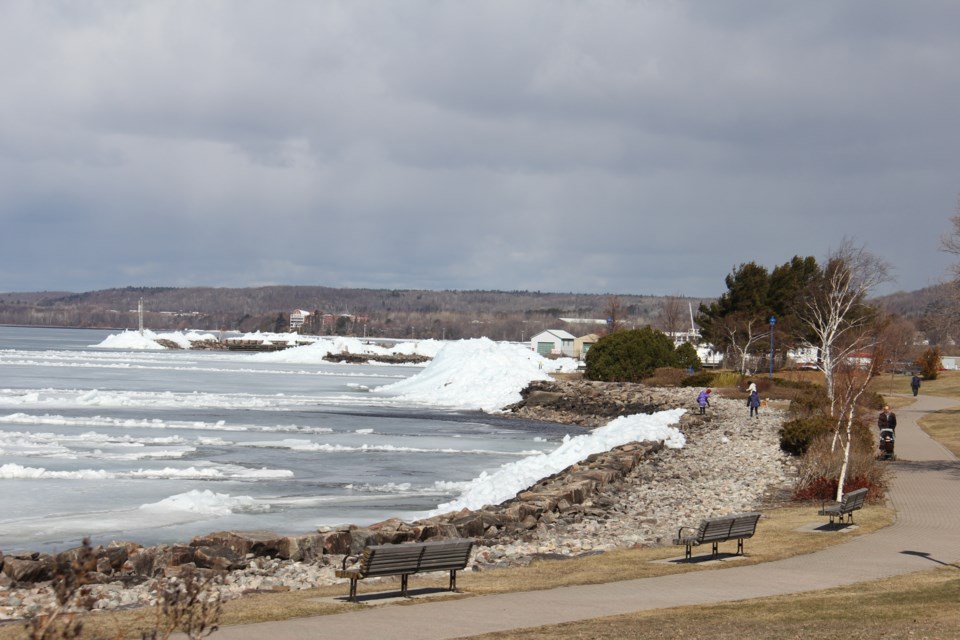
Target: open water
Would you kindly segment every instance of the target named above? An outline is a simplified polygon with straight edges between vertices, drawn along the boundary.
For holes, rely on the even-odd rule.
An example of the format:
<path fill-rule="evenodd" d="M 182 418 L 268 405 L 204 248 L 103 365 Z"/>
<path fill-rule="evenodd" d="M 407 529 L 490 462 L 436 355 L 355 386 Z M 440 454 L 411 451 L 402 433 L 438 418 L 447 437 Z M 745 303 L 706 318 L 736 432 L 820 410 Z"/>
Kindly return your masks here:
<path fill-rule="evenodd" d="M 263 529 L 292 534 L 345 523 L 368 524 L 391 517 L 414 519 L 456 496 L 466 482 L 505 463 L 556 448 L 568 429 L 559 426 L 510 420 L 475 412 L 453 412 L 402 403 L 374 389 L 418 373 L 422 367 L 320 363 L 313 365 L 258 362 L 252 353 L 213 351 L 126 351 L 93 347 L 114 331 L 0 327 L 0 550 L 60 550 L 75 546 L 87 535 L 96 543 L 129 539 L 145 544 L 188 541 L 191 536 L 223 529 Z"/>

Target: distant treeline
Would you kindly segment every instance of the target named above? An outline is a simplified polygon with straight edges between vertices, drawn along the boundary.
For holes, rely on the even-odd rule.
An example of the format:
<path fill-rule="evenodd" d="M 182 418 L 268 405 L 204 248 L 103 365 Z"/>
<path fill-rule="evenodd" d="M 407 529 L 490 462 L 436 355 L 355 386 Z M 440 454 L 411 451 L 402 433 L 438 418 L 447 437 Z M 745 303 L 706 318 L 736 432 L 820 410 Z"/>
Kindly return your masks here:
<path fill-rule="evenodd" d="M 269 286 L 253 288 L 171 287 L 128 287 L 80 293 L 60 292 L 34 292 L 0 293 L 0 324 L 120 329 L 138 327 L 138 302 L 143 299 L 145 327 L 160 331 L 194 329 L 210 331 L 288 331 L 291 311 L 300 310 L 310 312 L 302 333 L 412 338 L 456 339 L 484 336 L 499 340 L 525 340 L 545 329 L 564 329 L 575 335 L 605 332 L 604 325 L 560 322 L 561 318 L 606 320 L 614 312 L 618 326 L 635 327 L 650 325 L 670 332 L 689 329 L 689 305 L 696 311 L 703 298 L 609 294 L 552 293 L 524 291 L 479 291 L 333 288 L 317 286 Z M 925 315 L 945 297 L 945 285 L 908 293 L 902 292 L 877 299 L 878 304 L 907 318 Z"/>
<path fill-rule="evenodd" d="M 671 322 L 682 324 L 672 330 L 687 328 L 686 311 L 689 302 L 695 311 L 702 299 L 654 296 L 530 292 L 526 291 L 451 291 L 359 289 L 301 286 L 270 286 L 254 288 L 205 288 L 131 287 L 79 293 L 55 292 L 0 293 L 0 324 L 33 325 L 121 329 L 138 327 L 138 302 L 143 301 L 145 326 L 153 330 L 197 330 L 288 331 L 291 311 L 302 310 L 310 313 L 301 331 L 311 333 L 408 338 L 454 339 L 485 336 L 493 339 L 524 340 L 545 329 L 565 329 L 576 335 L 604 332 L 604 325 L 560 322 L 560 318 L 605 320 L 615 308 L 618 325 L 637 326 L 662 324 L 665 304 L 683 307 L 683 314 L 671 313 Z"/>

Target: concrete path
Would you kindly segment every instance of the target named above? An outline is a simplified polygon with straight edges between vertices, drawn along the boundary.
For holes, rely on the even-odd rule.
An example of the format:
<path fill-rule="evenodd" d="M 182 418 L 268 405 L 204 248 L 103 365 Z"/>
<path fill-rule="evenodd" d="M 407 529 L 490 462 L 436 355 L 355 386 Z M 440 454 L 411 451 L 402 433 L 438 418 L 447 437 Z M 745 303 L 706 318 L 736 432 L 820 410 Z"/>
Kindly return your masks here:
<path fill-rule="evenodd" d="M 898 515 L 892 526 L 816 553 L 763 564 L 598 585 L 575 586 L 551 590 L 473 597 L 450 601 L 360 609 L 341 614 L 224 628 L 216 633 L 218 640 L 293 640 L 335 637 L 444 639 L 466 637 L 484 633 L 567 622 L 638 611 L 812 591 L 945 566 L 960 560 L 960 463 L 949 451 L 926 436 L 915 423 L 922 414 L 956 405 L 954 401 L 921 395 L 914 404 L 898 411 L 896 454 L 890 500 Z"/>

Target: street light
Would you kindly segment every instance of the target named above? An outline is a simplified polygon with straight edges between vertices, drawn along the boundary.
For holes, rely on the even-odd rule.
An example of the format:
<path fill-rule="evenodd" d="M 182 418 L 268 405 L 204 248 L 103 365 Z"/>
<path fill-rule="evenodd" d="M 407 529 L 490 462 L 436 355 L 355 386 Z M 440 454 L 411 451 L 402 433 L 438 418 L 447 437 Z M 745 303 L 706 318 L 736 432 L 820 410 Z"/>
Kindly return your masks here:
<path fill-rule="evenodd" d="M 773 372 L 774 350 L 774 329 L 776 321 L 775 317 L 771 316 L 769 320 L 770 326 L 770 370 L 769 377 L 772 378 Z"/>

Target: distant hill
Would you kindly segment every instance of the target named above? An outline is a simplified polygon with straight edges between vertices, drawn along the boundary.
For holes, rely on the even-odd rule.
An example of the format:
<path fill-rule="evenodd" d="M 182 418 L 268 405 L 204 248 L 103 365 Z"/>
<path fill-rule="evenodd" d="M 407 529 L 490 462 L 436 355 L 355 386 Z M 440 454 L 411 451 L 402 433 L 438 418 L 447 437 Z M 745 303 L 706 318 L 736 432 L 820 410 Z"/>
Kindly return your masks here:
<path fill-rule="evenodd" d="M 486 290 L 464 291 L 452 290 L 360 289 L 313 286 L 269 286 L 252 288 L 174 287 L 127 287 L 84 292 L 30 292 L 0 293 L 0 324 L 133 329 L 138 326 L 137 304 L 143 299 L 145 326 L 155 330 L 197 330 L 287 331 L 291 312 L 300 309 L 311 312 L 304 333 L 331 333 L 390 337 L 455 338 L 486 336 L 495 339 L 523 340 L 545 329 L 565 329 L 576 336 L 604 330 L 602 325 L 563 321 L 559 319 L 607 319 L 613 297 L 619 303 L 618 320 L 629 326 L 653 325 L 663 329 L 688 329 L 690 305 L 694 310 L 707 299 L 677 297 Z M 947 283 L 911 292 L 897 292 L 870 301 L 891 312 L 916 321 L 941 309 L 953 290 Z"/>
<path fill-rule="evenodd" d="M 523 291 L 439 291 L 390 289 L 352 289 L 315 286 L 270 286 L 254 288 L 168 287 L 129 287 L 78 293 L 51 292 L 0 293 L 0 324 L 114 328 L 137 328 L 137 304 L 143 299 L 145 326 L 158 330 L 189 329 L 215 330 L 266 331 L 287 330 L 290 312 L 300 309 L 310 312 L 315 322 L 322 318 L 323 326 L 306 326 L 311 332 L 398 337 L 420 337 L 451 338 L 487 336 L 496 339 L 525 339 L 546 328 L 565 328 L 578 336 L 599 328 L 584 322 L 565 327 L 559 318 L 604 319 L 609 313 L 612 298 L 616 297 L 619 319 L 630 325 L 657 324 L 666 300 L 672 300 L 674 322 L 687 326 L 688 304 L 696 310 L 702 299 L 630 295 L 551 293 Z"/>
<path fill-rule="evenodd" d="M 947 283 L 924 288 L 911 292 L 899 292 L 876 298 L 871 301 L 889 312 L 914 320 L 918 319 L 931 312 L 941 309 L 946 301 L 951 299 L 957 295 L 955 284 Z"/>

